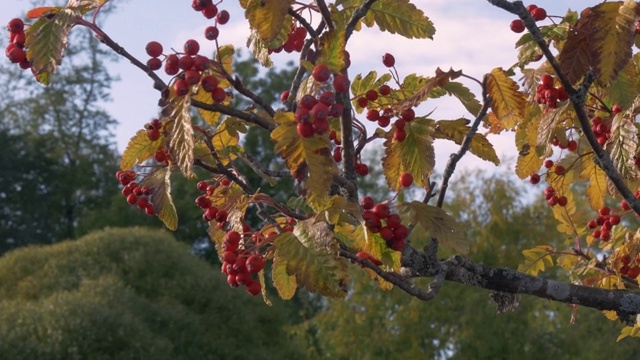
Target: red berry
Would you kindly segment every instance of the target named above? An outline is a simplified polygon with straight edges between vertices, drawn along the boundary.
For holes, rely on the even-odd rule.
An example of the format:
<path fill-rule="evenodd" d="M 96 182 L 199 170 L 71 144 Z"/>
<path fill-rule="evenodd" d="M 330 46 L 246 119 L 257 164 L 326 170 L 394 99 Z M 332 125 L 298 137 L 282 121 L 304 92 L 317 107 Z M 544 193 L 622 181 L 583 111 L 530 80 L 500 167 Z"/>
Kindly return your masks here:
<path fill-rule="evenodd" d="M 379 87 L 378 91 L 380 94 L 381 95 L 386 96 L 390 94 L 391 93 L 391 89 L 389 85 L 385 84 L 384 84 Z"/>
<path fill-rule="evenodd" d="M 380 116 L 378 120 L 378 125 L 383 128 L 388 126 L 390 123 L 390 117 L 386 116 Z"/>
<path fill-rule="evenodd" d="M 281 102 L 286 102 L 286 101 L 289 97 L 290 91 L 288 90 L 286 90 L 281 93 L 280 98 Z"/>
<path fill-rule="evenodd" d="M 203 180 L 204 181 L 199 181 L 197 184 L 197 189 L 203 192 L 205 192 L 208 186 L 208 184 L 207 182 Z"/>
<path fill-rule="evenodd" d="M 401 115 L 401 118 L 406 122 L 411 122 L 415 117 L 415 111 L 411 108 L 404 110 Z"/>
<path fill-rule="evenodd" d="M 194 58 L 188 55 L 183 55 L 179 60 L 178 65 L 180 69 L 184 70 L 188 70 L 194 67 L 195 62 Z"/>
<path fill-rule="evenodd" d="M 207 209 L 211 207 L 212 205 L 212 203 L 208 196 L 204 195 L 201 195 L 197 197 L 195 201 L 196 205 L 202 209 Z"/>
<path fill-rule="evenodd" d="M 387 226 L 384 226 L 380 231 L 380 235 L 385 241 L 389 241 L 393 239 L 394 238 L 394 234 L 392 229 Z"/>
<path fill-rule="evenodd" d="M 541 76 L 541 84 L 545 87 L 543 88 L 549 89 L 553 88 L 554 82 L 554 77 L 548 74 L 545 74 Z"/>
<path fill-rule="evenodd" d="M 413 181 L 413 176 L 409 173 L 405 172 L 400 175 L 399 181 L 401 186 L 404 187 L 408 187 L 412 185 Z"/>
<path fill-rule="evenodd" d="M 196 70 L 189 70 L 184 73 L 185 78 L 185 81 L 190 85 L 194 85 L 200 82 L 200 72 Z"/>
<path fill-rule="evenodd" d="M 132 205 L 136 204 L 138 200 L 138 196 L 132 193 L 127 196 L 127 204 L 128 202 L 131 206 Z"/>
<path fill-rule="evenodd" d="M 363 209 L 368 210 L 372 209 L 375 205 L 375 203 L 374 199 L 370 196 L 364 196 L 360 201 L 360 203 L 363 208 Z"/>
<path fill-rule="evenodd" d="M 258 254 L 254 254 L 249 257 L 246 261 L 246 266 L 249 271 L 249 272 L 256 273 L 260 271 L 264 268 L 265 264 L 265 261 L 263 256 Z"/>
<path fill-rule="evenodd" d="M 516 19 L 512 21 L 510 25 L 511 30 L 516 33 L 521 33 L 525 30 L 525 26 L 522 20 L 518 19 Z"/>
<path fill-rule="evenodd" d="M 178 96 L 184 96 L 188 94 L 189 92 L 190 87 L 186 80 L 178 79 L 174 84 L 173 88 L 174 90 Z"/>
<path fill-rule="evenodd" d="M 604 206 L 599 209 L 599 213 L 600 215 L 605 217 L 610 214 L 611 209 L 608 207 Z"/>
<path fill-rule="evenodd" d="M 367 120 L 373 121 L 377 121 L 379 119 L 380 115 L 379 111 L 375 109 L 371 109 L 367 111 L 366 116 L 365 116 Z"/>
<path fill-rule="evenodd" d="M 562 207 L 566 206 L 568 201 L 568 199 L 564 196 L 560 196 L 557 201 L 558 205 Z"/>
<path fill-rule="evenodd" d="M 590 229 L 594 229 L 598 227 L 598 224 L 593 220 L 592 220 L 587 223 L 587 227 Z"/>
<path fill-rule="evenodd" d="M 219 12 L 216 17 L 218 24 L 224 25 L 225 24 L 229 21 L 230 17 L 229 11 L 223 10 Z"/>
<path fill-rule="evenodd" d="M 303 138 L 309 138 L 313 136 L 315 132 L 312 123 L 308 122 L 299 122 L 297 125 L 297 131 L 299 135 Z"/>
<path fill-rule="evenodd" d="M 163 54 L 163 47 L 159 42 L 155 41 L 151 41 L 146 45 L 145 49 L 147 54 L 151 57 L 157 58 L 158 57 Z"/>
<path fill-rule="evenodd" d="M 7 30 L 12 33 L 19 33 L 23 31 L 24 29 L 24 22 L 19 18 L 13 18 L 8 22 L 7 26 Z"/>
<path fill-rule="evenodd" d="M 333 155 L 334 161 L 337 162 L 341 162 L 342 160 L 342 156 L 341 147 L 336 147 L 334 150 Z"/>
<path fill-rule="evenodd" d="M 312 95 L 310 94 L 306 94 L 300 99 L 299 104 L 302 108 L 309 110 L 311 110 L 318 102 L 316 98 Z"/>
<path fill-rule="evenodd" d="M 403 142 L 406 138 L 406 131 L 403 129 L 396 128 L 396 129 L 394 132 L 393 139 L 399 142 Z"/>
<path fill-rule="evenodd" d="M 540 175 L 536 173 L 530 175 L 530 179 L 529 180 L 531 184 L 538 184 L 540 180 Z"/>
<path fill-rule="evenodd" d="M 568 150 L 574 152 L 576 151 L 578 147 L 578 143 L 574 140 L 569 140 L 567 144 L 567 146 Z"/>
<path fill-rule="evenodd" d="M 349 82 L 348 78 L 344 75 L 335 75 L 333 79 L 333 86 L 335 91 L 337 92 L 344 93 L 348 91 Z"/>
<path fill-rule="evenodd" d="M 153 71 L 160 70 L 158 69 L 162 68 L 162 61 L 158 58 L 152 57 L 154 58 L 150 58 L 147 62 L 147 66 Z"/>
<path fill-rule="evenodd" d="M 255 296 L 259 295 L 261 292 L 261 286 L 260 282 L 255 280 L 251 280 L 246 286 L 245 290 L 250 294 L 250 295 Z"/>
<path fill-rule="evenodd" d="M 160 137 L 160 133 L 159 131 L 154 129 L 149 129 L 151 130 L 147 130 L 147 134 L 150 141 L 155 141 L 159 139 Z"/>
<path fill-rule="evenodd" d="M 531 11 L 531 15 L 535 21 L 539 21 L 543 20 L 547 17 L 547 13 L 545 9 L 541 8 L 536 8 Z"/>
<path fill-rule="evenodd" d="M 382 203 L 375 206 L 372 211 L 379 219 L 385 219 L 389 217 L 390 213 L 390 209 L 388 205 L 383 203 Z"/>
<path fill-rule="evenodd" d="M 629 211 L 631 208 L 627 201 L 625 200 L 621 200 L 620 205 L 621 208 L 625 211 Z"/>
<path fill-rule="evenodd" d="M 622 255 L 621 262 L 626 265 L 630 264 L 631 260 L 631 256 L 628 254 Z"/>
<path fill-rule="evenodd" d="M 201 83 L 203 90 L 210 93 L 214 91 L 218 86 L 218 81 L 216 77 L 212 75 L 209 75 L 202 78 Z"/>
<path fill-rule="evenodd" d="M 208 4 L 202 11 L 202 13 L 205 18 L 210 19 L 214 18 L 218 13 L 218 9 L 216 5 L 214 4 Z"/>
<path fill-rule="evenodd" d="M 393 67 L 395 64 L 395 59 L 393 55 L 389 53 L 385 53 L 382 58 L 382 61 L 385 66 L 391 68 L 389 67 Z"/>
<path fill-rule="evenodd" d="M 5 53 L 8 59 L 13 63 L 20 63 L 26 59 L 26 54 L 23 49 L 21 49 L 18 47 L 12 44 L 10 44 Z"/>
<path fill-rule="evenodd" d="M 331 74 L 329 70 L 326 65 L 322 64 L 317 64 L 314 68 L 312 72 L 312 75 L 315 80 L 319 82 L 324 82 L 328 80 Z"/>
<path fill-rule="evenodd" d="M 357 163 L 355 167 L 356 173 L 357 173 L 361 176 L 365 176 L 368 175 L 369 171 L 369 169 L 367 165 L 365 165 L 367 164 Z"/>
<path fill-rule="evenodd" d="M 403 240 L 407 238 L 409 234 L 407 227 L 401 224 L 395 228 L 394 231 L 394 238 L 396 241 Z M 389 220 L 387 222 L 389 225 Z M 392 214 L 390 217 L 393 216 Z"/>
<path fill-rule="evenodd" d="M 370 101 L 374 101 L 378 99 L 378 92 L 372 88 L 365 93 L 365 97 Z"/>
<path fill-rule="evenodd" d="M 566 173 L 566 169 L 562 166 L 561 165 L 557 165 L 555 169 L 555 173 L 560 176 L 564 175 Z"/>
<path fill-rule="evenodd" d="M 618 105 L 620 104 L 614 104 L 612 108 L 612 110 L 613 114 L 617 114 L 621 112 L 622 112 L 622 108 Z"/>
<path fill-rule="evenodd" d="M 629 277 L 633 279 L 636 279 L 640 274 L 640 267 L 638 266 L 633 266 L 635 267 L 630 267 L 628 272 L 627 275 Z"/>
<path fill-rule="evenodd" d="M 213 26 L 210 26 L 205 29 L 205 38 L 208 40 L 215 40 L 218 38 L 219 34 L 219 30 L 217 27 Z"/>
<path fill-rule="evenodd" d="M 618 215 L 611 215 L 609 219 L 609 221 L 611 224 L 612 225 L 618 225 L 620 223 L 621 219 Z"/>
<path fill-rule="evenodd" d="M 193 39 L 188 39 L 185 43 L 183 47 L 184 53 L 190 56 L 196 55 L 199 52 L 200 48 L 199 42 Z"/>

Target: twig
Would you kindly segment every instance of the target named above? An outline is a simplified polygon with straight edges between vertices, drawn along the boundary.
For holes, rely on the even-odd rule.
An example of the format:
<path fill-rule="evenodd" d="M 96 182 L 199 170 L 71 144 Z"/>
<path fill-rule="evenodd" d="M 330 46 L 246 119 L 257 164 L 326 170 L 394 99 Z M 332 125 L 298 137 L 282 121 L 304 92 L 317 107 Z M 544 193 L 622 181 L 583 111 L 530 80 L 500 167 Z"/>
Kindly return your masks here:
<path fill-rule="evenodd" d="M 340 249 L 339 255 L 365 267 L 372 270 L 374 272 L 380 277 L 388 282 L 393 284 L 410 295 L 424 301 L 430 301 L 436 296 L 444 280 L 444 272 L 436 277 L 434 281 L 429 286 L 429 290 L 425 291 L 416 286 L 409 280 L 393 272 L 387 272 L 383 270 L 368 259 L 361 259 L 344 249 Z"/>
<path fill-rule="evenodd" d="M 483 96 L 483 105 L 480 111 L 477 115 L 471 127 L 467 133 L 457 153 L 451 155 L 444 171 L 442 183 L 436 206 L 441 208 L 443 204 L 447 189 L 448 189 L 449 181 L 455 170 L 457 164 L 469 149 L 474 136 L 478 129 L 480 123 L 485 116 L 491 104 L 492 100 L 487 93 L 487 86 L 486 88 L 487 77 L 485 76 L 482 86 Z"/>
<path fill-rule="evenodd" d="M 253 101 L 256 104 L 262 108 L 272 117 L 275 115 L 275 111 L 270 104 L 265 102 L 263 98 L 259 96 L 249 89 L 245 87 L 241 79 L 235 75 L 232 79 L 230 75 L 225 73 L 228 81 L 232 84 L 233 88 L 241 94 Z"/>
<path fill-rule="evenodd" d="M 357 9 L 356 9 L 347 23 L 345 33 L 345 42 L 349 39 L 353 32 L 357 24 L 367 13 L 371 7 L 377 0 L 367 0 Z"/>
<path fill-rule="evenodd" d="M 209 111 L 215 112 L 219 112 L 224 114 L 236 117 L 246 121 L 257 125 L 269 131 L 275 130 L 276 125 L 268 120 L 253 113 L 249 113 L 224 105 L 213 103 L 215 104 L 209 104 L 199 101 L 192 99 L 191 103 L 194 107 Z"/>
<path fill-rule="evenodd" d="M 324 0 L 316 0 L 316 4 L 317 4 L 323 19 L 329 29 L 332 30 L 334 29 L 334 23 L 333 25 L 331 14 Z"/>
<path fill-rule="evenodd" d="M 347 93 L 337 93 L 337 101 L 343 105 L 343 111 L 340 120 L 341 139 L 343 156 L 342 167 L 342 171 L 343 175 L 348 181 L 352 183 L 356 191 L 349 192 L 348 197 L 350 201 L 357 201 L 357 179 L 355 169 L 356 154 L 353 139 L 353 126 L 352 109 L 349 97 Z M 345 72 L 344 76 L 347 76 L 346 71 Z"/>
<path fill-rule="evenodd" d="M 316 30 L 309 23 L 306 19 L 297 12 L 290 8 L 287 13 L 297 20 L 299 24 L 303 26 L 307 31 L 311 38 L 316 38 L 317 36 Z"/>

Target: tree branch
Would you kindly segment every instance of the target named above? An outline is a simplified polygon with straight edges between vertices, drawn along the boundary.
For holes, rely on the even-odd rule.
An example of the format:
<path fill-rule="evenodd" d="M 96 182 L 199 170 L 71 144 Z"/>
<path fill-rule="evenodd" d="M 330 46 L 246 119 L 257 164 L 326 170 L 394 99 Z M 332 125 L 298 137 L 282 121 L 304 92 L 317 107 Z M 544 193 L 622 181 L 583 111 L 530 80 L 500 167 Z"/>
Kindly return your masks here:
<path fill-rule="evenodd" d="M 377 0 L 366 0 L 352 15 L 352 16 L 347 23 L 346 27 L 345 36 L 345 41 L 348 41 L 354 30 L 357 24 L 367 13 L 371 7 Z"/>
<path fill-rule="evenodd" d="M 444 200 L 450 179 L 454 172 L 457 164 L 469 149 L 474 136 L 478 129 L 480 123 L 487 113 L 491 104 L 492 100 L 487 94 L 486 85 L 487 78 L 486 75 L 482 83 L 483 99 L 483 105 L 480 111 L 477 115 L 471 127 L 465 137 L 457 153 L 451 155 L 449 160 L 444 170 L 443 179 L 436 206 L 441 208 L 443 206 Z"/>
<path fill-rule="evenodd" d="M 330 12 L 324 0 L 316 0 L 316 4 L 317 4 L 323 19 L 329 29 L 332 30 L 334 29 L 334 25 L 332 21 L 332 17 Z"/>
<path fill-rule="evenodd" d="M 223 114 L 233 116 L 257 125 L 269 131 L 273 131 L 275 129 L 276 125 L 268 120 L 253 113 L 249 113 L 227 106 L 219 104 L 209 104 L 199 101 L 192 99 L 191 103 L 194 107 L 214 112 L 219 112 Z"/>

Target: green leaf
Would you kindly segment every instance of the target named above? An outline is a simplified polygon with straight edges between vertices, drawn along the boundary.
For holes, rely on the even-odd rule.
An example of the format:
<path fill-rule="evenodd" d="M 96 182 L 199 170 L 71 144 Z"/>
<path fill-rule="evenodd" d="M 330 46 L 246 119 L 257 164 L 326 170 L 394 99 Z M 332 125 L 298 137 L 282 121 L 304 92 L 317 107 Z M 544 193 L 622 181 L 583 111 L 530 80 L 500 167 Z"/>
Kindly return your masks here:
<path fill-rule="evenodd" d="M 343 70 L 345 66 L 344 53 L 346 45 L 345 32 L 345 26 L 337 26 L 337 27 L 324 33 L 319 39 L 320 45 L 320 55 L 316 64 L 325 64 L 329 69 L 331 71 L 335 73 L 339 73 Z"/>
<path fill-rule="evenodd" d="M 425 237 L 432 237 L 437 239 L 441 245 L 448 247 L 465 255 L 469 250 L 469 244 L 460 226 L 456 220 L 442 209 L 419 201 L 401 203 L 398 207 L 399 213 L 404 214 L 408 217 L 410 224 L 421 227 L 426 233 Z M 420 231 L 415 227 L 413 231 Z"/>
<path fill-rule="evenodd" d="M 401 267 L 401 253 L 390 248 L 386 245 L 386 241 L 378 234 L 373 233 L 365 226 L 364 221 L 356 226 L 344 223 L 340 224 L 335 227 L 335 236 L 350 249 L 357 251 L 364 251 L 380 261 L 394 271 L 399 271 Z"/>
<path fill-rule="evenodd" d="M 140 182 L 140 186 L 148 185 L 151 194 L 150 201 L 158 217 L 170 231 L 176 231 L 178 224 L 178 216 L 172 199 L 170 178 L 171 172 L 168 167 L 162 167 L 149 174 Z"/>
<path fill-rule="evenodd" d="M 370 7 L 370 13 L 381 31 L 386 31 L 393 34 L 398 34 L 410 39 L 416 38 L 421 39 L 427 38 L 432 39 L 435 32 L 435 28 L 430 20 L 424 13 L 408 0 L 378 0 Z"/>
<path fill-rule="evenodd" d="M 396 108 L 400 112 L 411 107 L 415 107 L 427 99 L 432 92 L 434 88 L 443 86 L 450 80 L 458 78 L 461 74 L 461 71 L 454 71 L 451 69 L 447 72 L 442 71 L 440 68 L 437 68 L 435 77 L 430 78 L 428 81 L 415 91 L 411 91 L 411 95 L 397 104 Z M 403 87 L 403 91 L 407 92 L 409 91 Z"/>
<path fill-rule="evenodd" d="M 364 78 L 361 74 L 357 74 L 351 81 L 351 91 L 354 95 L 353 106 L 357 113 L 362 113 L 363 109 L 357 105 L 357 97 L 365 94 L 368 90 L 373 89 L 378 89 L 381 85 L 386 83 L 391 80 L 392 76 L 388 73 L 381 75 L 378 79 L 378 75 L 376 71 L 370 71 Z"/>
<path fill-rule="evenodd" d="M 466 86 L 461 83 L 457 82 L 449 81 L 441 86 L 448 94 L 457 98 L 462 104 L 472 115 L 476 116 L 480 111 L 482 107 L 480 103 L 472 92 Z"/>
<path fill-rule="evenodd" d="M 537 276 L 540 271 L 544 271 L 546 267 L 553 267 L 553 260 L 551 254 L 554 250 L 552 247 L 543 245 L 542 246 L 538 246 L 532 249 L 525 250 L 522 252 L 525 258 L 524 263 L 518 266 L 518 271 L 535 276 Z"/>
<path fill-rule="evenodd" d="M 41 17 L 34 23 L 25 30 L 26 39 L 24 46 L 28 48 L 27 57 L 31 64 L 32 70 L 37 80 L 44 85 L 48 85 L 50 81 L 50 77 L 61 63 L 64 52 L 68 42 L 68 35 L 76 20 L 76 15 L 74 11 L 69 9 L 60 9 L 53 16 Z"/>
<path fill-rule="evenodd" d="M 276 250 L 275 255 L 275 263 L 285 263 L 287 275 L 294 276 L 298 286 L 305 288 L 309 291 L 332 297 L 343 297 L 347 294 L 344 286 L 346 282 L 346 263 L 338 255 L 338 249 L 332 232 L 325 223 L 313 223 L 313 220 L 306 220 L 298 223 L 294 229 L 294 233 L 284 233 L 278 236 L 273 244 Z"/>
<path fill-rule="evenodd" d="M 524 119 L 525 111 L 526 99 L 523 93 L 519 91 L 519 87 L 517 83 L 507 76 L 506 72 L 501 68 L 494 68 L 488 76 L 487 81 L 487 91 L 492 100 L 491 107 L 492 111 L 501 122 L 506 129 L 513 129 Z"/>
<path fill-rule="evenodd" d="M 194 146 L 193 131 L 190 113 L 191 95 L 182 96 L 178 96 L 170 86 L 169 104 L 162 111 L 163 118 L 168 122 L 168 127 L 169 131 L 165 134 L 168 140 L 168 149 L 173 160 L 187 178 L 194 177 L 191 168 L 194 157 L 193 152 Z"/>
<path fill-rule="evenodd" d="M 273 283 L 279 295 L 282 299 L 287 300 L 291 299 L 295 294 L 297 287 L 296 276 L 287 274 L 287 261 L 275 261 L 272 271 L 272 277 Z"/>
<path fill-rule="evenodd" d="M 263 42 L 268 43 L 276 39 L 283 30 L 290 31 L 291 21 L 286 21 L 288 12 L 291 6 L 296 1 L 292 0 L 252 0 L 246 3 L 245 10 L 245 17 L 247 18 L 252 29 L 256 31 L 259 37 Z"/>
<path fill-rule="evenodd" d="M 415 184 L 422 187 L 427 186 L 427 180 L 433 170 L 435 163 L 435 151 L 433 145 L 434 122 L 428 118 L 418 117 L 406 124 L 405 130 L 407 135 L 405 140 L 401 142 L 393 140 L 393 133 L 389 132 L 383 145 L 385 149 L 385 154 L 382 164 L 387 183 L 392 190 L 399 190 L 401 186 L 398 181 L 401 174 L 405 172 L 411 173 Z"/>
<path fill-rule="evenodd" d="M 122 155 L 120 163 L 120 168 L 123 170 L 129 170 L 154 156 L 158 149 L 162 147 L 164 142 L 164 135 L 161 135 L 160 138 L 155 141 L 150 140 L 146 130 L 139 130 L 134 137 L 132 137 Z"/>
<path fill-rule="evenodd" d="M 462 118 L 463 119 L 451 120 L 441 120 L 436 122 L 436 126 L 434 134 L 434 138 L 447 139 L 455 142 L 456 144 L 461 145 L 469 131 L 471 127 L 469 126 L 470 120 Z M 500 161 L 492 145 L 484 135 L 475 132 L 472 139 L 469 150 L 471 153 L 483 159 L 499 165 Z"/>

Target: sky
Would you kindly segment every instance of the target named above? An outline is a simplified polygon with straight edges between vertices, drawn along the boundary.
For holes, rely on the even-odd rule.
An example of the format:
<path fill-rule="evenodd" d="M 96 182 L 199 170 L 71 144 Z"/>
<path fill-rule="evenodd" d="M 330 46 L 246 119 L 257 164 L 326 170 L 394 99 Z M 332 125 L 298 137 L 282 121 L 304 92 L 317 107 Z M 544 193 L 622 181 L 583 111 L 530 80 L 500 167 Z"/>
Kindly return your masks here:
<path fill-rule="evenodd" d="M 433 40 L 409 40 L 397 35 L 381 33 L 375 28 L 354 33 L 348 45 L 352 63 L 350 74 L 365 73 L 375 69 L 379 74 L 387 71 L 381 62 L 382 55 L 387 52 L 393 54 L 401 77 L 414 73 L 427 76 L 433 75 L 436 68 L 462 70 L 466 74 L 479 79 L 496 67 L 510 67 L 516 60 L 515 42 L 521 36 L 510 31 L 509 24 L 515 17 L 483 0 L 414 0 L 413 3 L 427 15 L 435 25 L 436 33 Z M 164 44 L 165 51 L 170 48 L 181 49 L 185 39 L 196 39 L 201 43 L 201 54 L 213 53 L 214 45 L 203 38 L 204 29 L 212 23 L 190 7 L 191 0 L 112 0 L 118 7 L 117 11 L 98 23 L 109 36 L 143 62 L 148 58 L 144 49 L 147 42 L 153 40 Z M 130 137 L 146 123 L 158 115 L 158 92 L 152 88 L 152 81 L 141 71 L 124 59 L 108 66 L 110 72 L 121 79 L 112 85 L 112 101 L 105 103 L 106 110 L 119 122 L 113 139 L 119 151 L 123 151 Z M 220 27 L 220 44 L 232 44 L 237 48 L 243 48 L 245 55 L 249 53 L 245 46 L 249 32 L 247 23 L 237 1 L 225 0 L 218 7 L 230 11 L 231 21 Z M 418 115 L 435 110 L 430 118 L 441 119 L 472 118 L 461 105 L 449 97 L 442 101 L 430 101 L 419 109 Z M 513 163 L 515 148 L 512 134 L 498 137 L 490 137 L 501 160 Z M 31 0 L 3 0 L 4 23 L 31 8 Z M 545 8 L 550 15 L 563 15 L 570 6 L 575 7 L 576 0 L 548 0 L 536 2 L 538 6 Z M 436 169 L 442 172 L 449 154 L 458 150 L 452 142 L 436 141 Z M 469 168 L 488 168 L 494 165 L 469 154 L 459 166 Z M 276 64 L 284 64 L 291 56 L 277 54 L 272 58 Z M 476 94 L 480 93 L 479 85 L 461 80 Z M 587 6 L 590 2 L 579 2 L 579 6 Z M 53 0 L 50 4 L 55 5 L 61 2 Z"/>

